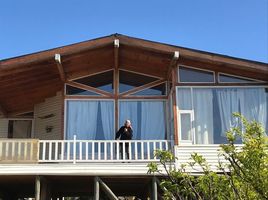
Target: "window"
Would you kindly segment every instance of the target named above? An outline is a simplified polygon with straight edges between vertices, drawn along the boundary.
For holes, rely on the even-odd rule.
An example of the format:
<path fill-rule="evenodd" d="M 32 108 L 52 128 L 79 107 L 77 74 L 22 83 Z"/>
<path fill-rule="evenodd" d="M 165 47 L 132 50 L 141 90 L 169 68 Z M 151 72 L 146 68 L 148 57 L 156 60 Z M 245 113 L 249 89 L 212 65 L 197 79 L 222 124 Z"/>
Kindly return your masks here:
<path fill-rule="evenodd" d="M 99 101 L 81 100 L 67 100 L 67 104 L 66 111 L 67 115 L 66 122 L 66 139 L 73 139 L 73 136 L 76 135 L 77 139 L 86 140 L 110 140 L 114 139 L 115 135 L 114 126 L 114 101 L 105 101 L 97 100 Z"/>
<path fill-rule="evenodd" d="M 140 74 L 126 71 L 122 70 L 119 70 L 119 92 L 122 93 L 132 89 L 136 87 L 138 87 L 152 82 L 158 80 L 158 78 L 153 77 Z"/>
<path fill-rule="evenodd" d="M 163 84 L 162 84 L 155 86 L 151 88 L 148 88 L 144 90 L 142 90 L 131 95 L 146 96 L 155 96 L 153 95 L 157 96 L 166 95 L 166 83 L 165 83 Z"/>
<path fill-rule="evenodd" d="M 180 142 L 183 143 L 187 143 L 192 144 L 194 140 L 194 131 L 193 126 L 192 128 L 194 118 L 193 115 L 193 111 L 191 110 L 180 110 L 179 112 L 180 132 L 179 130 L 180 138 Z"/>
<path fill-rule="evenodd" d="M 226 88 L 222 87 L 218 88 L 181 88 L 177 87 L 177 103 L 179 108 L 179 112 L 185 110 L 192 110 L 194 117 L 193 123 L 194 135 L 192 139 L 194 144 L 217 144 L 226 143 L 226 131 L 233 127 L 241 127 L 241 123 L 238 119 L 233 117 L 231 113 L 238 112 L 245 116 L 249 121 L 255 120 L 261 123 L 267 131 L 268 127 L 268 94 L 264 87 L 240 88 Z M 182 128 L 181 131 L 186 131 L 181 133 L 181 137 L 187 139 L 189 134 L 189 115 L 181 117 L 181 124 Z M 237 143 L 241 143 L 241 140 L 238 140 Z"/>
<path fill-rule="evenodd" d="M 247 83 L 258 82 L 250 79 L 249 79 L 242 77 L 244 78 L 232 76 L 231 75 L 219 74 L 219 82 L 226 83 Z"/>
<path fill-rule="evenodd" d="M 119 102 L 119 121 L 120 125 L 123 125 L 126 119 L 130 119 L 132 122 L 134 134 L 132 139 L 136 139 L 151 140 L 149 139 L 155 140 L 166 139 L 166 118 L 165 105 L 165 101 L 138 101 L 131 100 L 129 101 L 123 101 L 123 100 Z"/>
<path fill-rule="evenodd" d="M 179 69 L 179 82 L 190 82 L 203 83 L 207 83 L 205 82 L 211 83 L 215 82 L 214 79 L 214 73 L 212 72 L 201 70 L 190 68 L 180 66 Z"/>
<path fill-rule="evenodd" d="M 8 127 L 8 138 L 31 138 L 32 126 L 32 120 L 9 120 Z"/>
<path fill-rule="evenodd" d="M 101 95 L 90 91 L 89 91 L 78 88 L 68 85 L 66 85 L 66 94 L 69 95 L 90 96 L 99 96 Z"/>
<path fill-rule="evenodd" d="M 114 90 L 113 85 L 113 70 L 111 70 L 109 71 L 97 74 L 82 78 L 73 81 L 79 83 L 93 87 L 103 90 L 107 92 L 113 93 Z"/>

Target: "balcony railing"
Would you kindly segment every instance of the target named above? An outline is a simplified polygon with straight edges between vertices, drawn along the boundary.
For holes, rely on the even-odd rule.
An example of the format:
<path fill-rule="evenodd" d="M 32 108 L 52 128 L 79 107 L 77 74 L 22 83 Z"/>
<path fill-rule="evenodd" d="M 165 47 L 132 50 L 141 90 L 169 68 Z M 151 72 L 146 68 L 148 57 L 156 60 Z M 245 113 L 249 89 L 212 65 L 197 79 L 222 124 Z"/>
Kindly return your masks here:
<path fill-rule="evenodd" d="M 154 155 L 155 149 L 170 150 L 170 143 L 166 140 L 124 140 L 126 141 L 118 140 L 76 140 L 75 136 L 73 140 L 36 140 L 28 139 L 24 140 L 16 139 L 0 139 L 0 163 L 30 163 L 28 162 L 37 163 L 70 163 L 103 162 L 146 162 L 159 160 Z"/>

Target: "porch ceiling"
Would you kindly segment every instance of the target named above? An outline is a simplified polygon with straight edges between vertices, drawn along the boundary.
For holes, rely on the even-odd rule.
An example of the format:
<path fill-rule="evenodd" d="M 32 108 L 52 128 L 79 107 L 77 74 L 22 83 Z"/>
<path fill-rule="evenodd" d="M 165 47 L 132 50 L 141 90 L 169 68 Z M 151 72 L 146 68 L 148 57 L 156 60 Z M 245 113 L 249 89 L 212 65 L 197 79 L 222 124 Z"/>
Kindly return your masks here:
<path fill-rule="evenodd" d="M 139 39 L 117 34 L 114 34 L 109 36 L 83 42 L 66 46 L 0 61 L 0 112 L 8 114 L 32 111 L 34 104 L 41 102 L 46 98 L 55 95 L 57 91 L 61 90 L 64 84 L 61 80 L 54 58 L 55 54 L 61 54 L 62 65 L 67 79 L 71 79 L 111 69 L 114 67 L 114 47 L 113 45 L 114 39 L 119 39 L 120 43 L 118 60 L 120 68 L 130 70 L 161 77 L 167 77 L 168 68 L 173 56 L 175 50 L 180 52 L 179 64 L 189 65 L 202 68 L 215 70 L 221 72 L 230 73 L 268 81 L 268 64 L 239 59 L 180 47 Z"/>

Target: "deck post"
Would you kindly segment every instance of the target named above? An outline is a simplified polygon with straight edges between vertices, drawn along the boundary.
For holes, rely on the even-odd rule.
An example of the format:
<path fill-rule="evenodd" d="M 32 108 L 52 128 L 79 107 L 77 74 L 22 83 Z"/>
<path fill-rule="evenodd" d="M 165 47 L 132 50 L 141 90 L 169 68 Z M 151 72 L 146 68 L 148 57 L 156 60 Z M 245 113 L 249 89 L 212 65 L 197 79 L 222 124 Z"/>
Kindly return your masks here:
<path fill-rule="evenodd" d="M 100 197 L 99 192 L 99 178 L 98 177 L 94 177 L 94 200 L 99 200 L 99 195 Z"/>
<path fill-rule="evenodd" d="M 41 188 L 41 183 L 40 176 L 36 176 L 35 181 L 35 200 L 40 200 Z"/>
<path fill-rule="evenodd" d="M 152 178 L 152 200 L 157 200 L 158 199 L 157 184 L 157 180 L 155 176 Z"/>

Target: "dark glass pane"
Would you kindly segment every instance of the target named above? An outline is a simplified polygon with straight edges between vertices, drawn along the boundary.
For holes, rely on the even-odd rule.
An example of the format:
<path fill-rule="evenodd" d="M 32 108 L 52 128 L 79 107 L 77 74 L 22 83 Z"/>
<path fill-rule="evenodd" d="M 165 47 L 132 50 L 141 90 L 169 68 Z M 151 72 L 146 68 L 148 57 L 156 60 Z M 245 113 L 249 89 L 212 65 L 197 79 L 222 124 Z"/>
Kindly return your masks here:
<path fill-rule="evenodd" d="M 79 79 L 73 81 L 76 82 L 93 87 L 103 90 L 107 92 L 113 93 L 113 70 L 102 73 L 86 77 Z"/>
<path fill-rule="evenodd" d="M 16 116 L 18 117 L 29 117 L 30 118 L 34 116 L 34 113 L 32 112 L 29 112 L 27 113 L 22 114 Z"/>
<path fill-rule="evenodd" d="M 166 84 L 164 83 L 165 84 L 161 84 L 148 89 L 143 90 L 133 94 L 131 95 L 137 95 L 146 96 L 150 95 L 148 96 L 153 95 L 166 95 Z"/>
<path fill-rule="evenodd" d="M 66 86 L 66 94 L 69 95 L 81 95 L 96 96 L 100 96 L 100 94 L 94 93 L 95 92 L 88 91 L 78 88 L 67 85 Z"/>
<path fill-rule="evenodd" d="M 149 83 L 155 81 L 159 79 L 152 77 L 135 73 L 125 71 L 121 70 L 119 72 L 119 91 L 120 93 L 125 92 L 136 87 L 138 87 Z"/>
<path fill-rule="evenodd" d="M 225 82 L 229 83 L 227 82 L 236 83 L 240 83 L 251 82 L 255 82 L 255 81 L 244 78 L 240 78 L 226 75 L 219 75 L 219 81 L 221 82 Z"/>
<path fill-rule="evenodd" d="M 212 72 L 208 72 L 200 70 L 194 69 L 183 67 L 179 67 L 179 78 L 180 82 L 214 82 L 214 74 Z"/>

